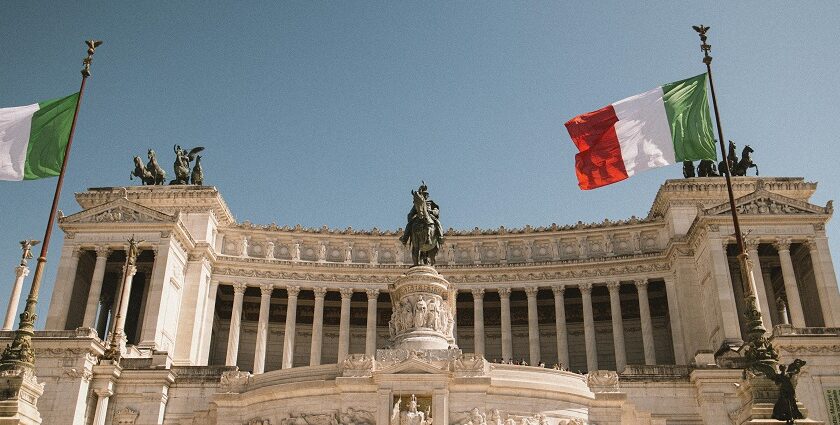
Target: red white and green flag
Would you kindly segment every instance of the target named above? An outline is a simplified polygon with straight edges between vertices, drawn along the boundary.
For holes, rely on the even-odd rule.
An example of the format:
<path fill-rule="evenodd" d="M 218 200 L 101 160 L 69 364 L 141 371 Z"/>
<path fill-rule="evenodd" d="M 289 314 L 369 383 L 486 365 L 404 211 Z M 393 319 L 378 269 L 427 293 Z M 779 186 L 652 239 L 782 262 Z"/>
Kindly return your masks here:
<path fill-rule="evenodd" d="M 568 131 L 579 152 L 575 157 L 575 166 L 580 188 L 586 191 L 623 180 L 639 172 L 688 160 L 692 161 L 717 158 L 706 89 L 706 73 L 691 78 L 663 85 L 652 90 L 615 102 L 603 108 L 574 117 L 565 124 Z"/>
<path fill-rule="evenodd" d="M 0 180 L 30 180 L 59 175 L 64 158 L 75 108 L 79 98 L 79 92 L 66 97 L 18 107 L 0 108 Z"/>

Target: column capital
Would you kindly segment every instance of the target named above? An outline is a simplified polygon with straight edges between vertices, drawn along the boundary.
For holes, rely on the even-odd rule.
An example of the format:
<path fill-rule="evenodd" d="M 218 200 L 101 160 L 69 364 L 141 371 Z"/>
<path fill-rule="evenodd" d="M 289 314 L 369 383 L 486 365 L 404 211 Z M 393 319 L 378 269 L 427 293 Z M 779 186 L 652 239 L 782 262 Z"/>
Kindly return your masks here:
<path fill-rule="evenodd" d="M 536 297 L 539 290 L 539 288 L 537 287 L 525 287 L 524 290 L 525 292 L 527 297 Z"/>
<path fill-rule="evenodd" d="M 234 292 L 235 293 L 244 294 L 245 291 L 247 287 L 248 286 L 244 283 L 240 282 L 237 282 L 232 284 Z"/>
<path fill-rule="evenodd" d="M 804 244 L 808 247 L 809 251 L 809 252 L 813 253 L 817 251 L 818 250 L 818 246 L 815 238 L 813 237 L 808 237 L 804 242 Z"/>
<path fill-rule="evenodd" d="M 16 277 L 27 276 L 29 275 L 30 269 L 26 266 L 24 265 L 20 265 L 15 267 Z"/>
<path fill-rule="evenodd" d="M 747 238 L 744 240 L 745 248 L 748 251 L 757 251 L 761 242 L 760 238 L 755 237 L 751 237 L 753 238 Z"/>
<path fill-rule="evenodd" d="M 315 298 L 324 298 L 328 290 L 326 287 L 316 287 L 312 288 Z"/>
<path fill-rule="evenodd" d="M 272 293 L 274 288 L 274 285 L 270 283 L 262 283 L 264 284 L 260 284 L 260 289 L 262 297 L 263 296 L 271 296 Z"/>
<path fill-rule="evenodd" d="M 591 295 L 592 285 L 593 287 L 592 283 L 579 283 L 578 286 L 580 291 L 582 295 Z"/>
<path fill-rule="evenodd" d="M 103 258 L 106 260 L 112 251 L 111 247 L 105 246 L 96 246 L 95 249 L 97 259 Z"/>
<path fill-rule="evenodd" d="M 497 292 L 501 298 L 509 298 L 511 293 L 511 288 L 498 288 Z"/>
<path fill-rule="evenodd" d="M 615 280 L 611 281 L 606 282 L 606 285 L 610 293 L 618 293 L 619 290 L 622 282 Z"/>
<path fill-rule="evenodd" d="M 365 290 L 369 301 L 370 300 L 377 300 L 378 298 L 379 293 L 379 289 L 373 288 L 369 288 Z"/>
<path fill-rule="evenodd" d="M 288 286 L 286 287 L 287 293 L 289 298 L 297 298 L 299 294 L 300 290 L 300 286 Z"/>
<path fill-rule="evenodd" d="M 551 289 L 555 297 L 563 297 L 564 295 L 565 290 L 565 286 L 559 285 L 554 285 L 556 286 L 551 286 Z"/>
<path fill-rule="evenodd" d="M 633 281 L 638 291 L 640 291 L 647 290 L 648 280 L 646 279 L 637 279 Z"/>
<path fill-rule="evenodd" d="M 72 246 L 71 249 L 71 257 L 74 259 L 78 259 L 80 256 L 82 250 L 81 247 L 77 246 Z"/>
<path fill-rule="evenodd" d="M 790 238 L 780 237 L 781 238 L 777 238 L 773 245 L 777 250 L 778 251 L 789 251 L 790 249 L 791 240 Z"/>
<path fill-rule="evenodd" d="M 353 288 L 340 288 L 339 290 L 342 300 L 347 299 L 349 300 L 352 296 L 354 291 Z"/>
<path fill-rule="evenodd" d="M 102 388 L 100 389 L 95 389 L 94 391 L 99 398 L 107 398 L 111 397 L 114 393 L 113 392 L 110 388 Z"/>
<path fill-rule="evenodd" d="M 478 299 L 483 300 L 483 297 L 485 293 L 485 289 L 483 288 L 472 288 L 471 291 L 474 298 L 474 299 Z"/>

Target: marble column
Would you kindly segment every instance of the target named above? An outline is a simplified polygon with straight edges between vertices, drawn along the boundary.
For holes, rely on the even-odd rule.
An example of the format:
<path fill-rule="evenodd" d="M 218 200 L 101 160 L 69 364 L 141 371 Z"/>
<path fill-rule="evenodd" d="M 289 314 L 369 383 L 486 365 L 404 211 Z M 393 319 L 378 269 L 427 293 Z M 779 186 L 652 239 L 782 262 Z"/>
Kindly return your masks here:
<path fill-rule="evenodd" d="M 634 282 L 638 292 L 638 296 L 642 336 L 645 361 L 645 365 L 652 365 L 656 364 L 655 348 L 654 343 L 652 325 L 649 306 L 649 300 L 647 286 L 647 279 L 639 279 Z"/>
<path fill-rule="evenodd" d="M 673 350 L 674 348 L 675 364 L 682 365 L 686 364 L 685 344 L 683 334 L 679 304 L 676 292 L 676 282 L 673 276 L 666 276 L 664 279 L 665 283 L 670 322 Z"/>
<path fill-rule="evenodd" d="M 70 245 L 65 242 L 62 252 L 54 287 L 52 293 L 45 329 L 65 330 L 66 322 L 70 305 L 71 296 L 75 282 L 76 273 L 81 251 L 78 246 Z"/>
<path fill-rule="evenodd" d="M 474 352 L 478 355 L 484 356 L 485 352 L 485 334 L 483 308 L 483 299 L 485 291 L 483 288 L 474 288 L 472 290 L 474 309 Z"/>
<path fill-rule="evenodd" d="M 555 320 L 557 343 L 558 362 L 561 367 L 565 368 L 569 368 L 569 359 L 568 344 L 566 320 L 564 294 L 565 286 L 552 286 L 555 308 Z"/>
<path fill-rule="evenodd" d="M 314 308 L 312 334 L 310 353 L 310 366 L 316 366 L 321 364 L 321 357 L 323 333 L 323 322 L 324 298 L 327 292 L 327 288 L 317 287 L 313 289 L 315 299 Z"/>
<path fill-rule="evenodd" d="M 806 326 L 803 309 L 797 284 L 792 261 L 790 254 L 790 239 L 786 238 L 780 238 L 774 244 L 778 252 L 780 260 L 785 290 L 787 297 L 787 305 L 791 320 L 791 324 L 795 327 L 801 328 Z"/>
<path fill-rule="evenodd" d="M 742 340 L 732 280 L 730 274 L 726 250 L 727 252 L 728 241 L 715 237 L 709 236 L 709 247 L 715 286 L 714 287 L 721 315 L 719 324 L 721 329 L 722 340 L 714 343 L 726 342 L 730 343 Z"/>
<path fill-rule="evenodd" d="M 82 326 L 95 327 L 101 292 L 105 271 L 106 262 L 111 251 L 108 247 L 96 247 L 96 260 L 88 294 L 87 302 Z"/>
<path fill-rule="evenodd" d="M 627 363 L 626 358 L 626 351 L 625 344 L 623 320 L 620 299 L 620 289 L 621 283 L 618 281 L 611 281 L 606 283 L 609 291 L 611 312 L 612 329 L 615 355 L 616 371 L 623 371 Z"/>
<path fill-rule="evenodd" d="M 16 278 L 12 289 L 2 330 L 12 330 L 14 325 L 14 320 L 18 307 L 24 279 L 29 273 L 29 268 L 24 265 L 18 265 L 15 269 Z"/>
<path fill-rule="evenodd" d="M 812 238 L 807 240 L 806 244 L 808 248 L 817 290 L 824 322 L 824 326 L 831 327 L 835 322 L 834 313 L 831 307 L 829 291 L 835 290 L 832 288 L 827 288 L 825 282 L 825 278 L 820 259 L 818 243 Z"/>
<path fill-rule="evenodd" d="M 273 285 L 269 283 L 260 285 L 261 294 L 256 341 L 255 353 L 253 371 L 254 374 L 259 374 L 264 372 L 267 342 L 269 318 L 269 312 L 271 299 L 271 295 L 273 291 Z"/>
<path fill-rule="evenodd" d="M 745 246 L 747 253 L 752 265 L 753 277 L 755 284 L 756 294 L 762 316 L 763 325 L 771 333 L 773 325 L 770 313 L 770 301 L 772 298 L 767 294 L 758 252 L 760 241 L 758 238 L 749 238 L 745 240 Z"/>
<path fill-rule="evenodd" d="M 353 292 L 353 288 L 340 288 L 341 301 L 339 335 L 338 350 L 337 363 L 341 364 L 346 357 L 347 357 L 349 349 L 350 325 L 350 315 L 351 299 Z"/>
<path fill-rule="evenodd" d="M 827 321 L 830 319 L 826 319 L 826 327 L 840 327 L 840 293 L 838 290 L 838 284 L 829 244 L 825 235 L 824 224 L 814 225 L 816 234 L 812 241 L 816 248 L 815 255 L 812 255 L 812 263 L 819 263 L 814 266 L 815 275 L 818 271 L 822 279 L 825 297 L 821 298 L 821 303 L 825 303 L 830 306 L 832 323 Z"/>
<path fill-rule="evenodd" d="M 121 351 L 125 348 L 126 336 L 124 328 L 129 304 L 133 278 L 137 270 L 136 266 L 126 264 L 123 268 L 123 282 L 121 287 L 117 312 L 114 329 L 115 336 L 120 340 L 119 346 Z"/>
<path fill-rule="evenodd" d="M 284 339 L 282 362 L 282 368 L 287 369 L 293 367 L 296 329 L 296 317 L 298 296 L 300 291 L 300 286 L 287 286 L 287 295 L 288 293 L 286 316 L 285 322 Z"/>
<path fill-rule="evenodd" d="M 109 398 L 113 395 L 113 391 L 109 389 L 98 389 L 93 391 L 97 397 L 97 401 L 94 414 L 92 425 L 105 425 L 108 410 Z"/>
<path fill-rule="evenodd" d="M 529 350 L 530 364 L 536 366 L 540 361 L 540 341 L 538 315 L 537 302 L 538 287 L 526 287 L 525 290 L 527 298 L 528 312 L 529 340 Z"/>
<path fill-rule="evenodd" d="M 511 288 L 499 288 L 498 291 L 501 303 L 501 317 L 502 359 L 506 361 L 512 360 L 512 335 L 510 309 L 510 300 Z"/>
<path fill-rule="evenodd" d="M 225 366 L 236 366 L 238 354 L 241 320 L 243 305 L 244 293 L 247 286 L 243 283 L 233 283 L 234 296 L 230 324 Z"/>
<path fill-rule="evenodd" d="M 108 320 L 111 315 L 110 312 L 113 306 L 112 305 L 114 300 L 114 296 L 102 296 L 100 303 L 100 312 L 97 319 L 96 329 L 98 334 L 100 338 L 104 340 L 108 338 L 107 334 L 108 330 Z"/>
<path fill-rule="evenodd" d="M 591 294 L 592 288 L 592 283 L 580 283 L 578 286 L 582 296 L 582 304 L 584 323 L 584 330 L 587 370 L 588 372 L 598 370 L 597 349 L 592 302 Z"/>
<path fill-rule="evenodd" d="M 368 302 L 367 306 L 366 339 L 365 354 L 371 357 L 375 355 L 377 338 L 377 306 L 379 291 L 378 289 L 367 289 L 366 292 L 368 298 L 367 302 Z"/>

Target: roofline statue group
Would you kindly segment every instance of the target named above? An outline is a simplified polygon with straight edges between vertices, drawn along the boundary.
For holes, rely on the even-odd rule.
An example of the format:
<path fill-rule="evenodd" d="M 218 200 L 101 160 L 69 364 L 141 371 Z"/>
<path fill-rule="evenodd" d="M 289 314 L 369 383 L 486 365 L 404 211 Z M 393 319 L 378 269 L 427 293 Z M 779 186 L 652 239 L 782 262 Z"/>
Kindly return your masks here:
<path fill-rule="evenodd" d="M 755 168 L 756 176 L 760 175 L 757 165 L 753 162 L 751 154 L 754 152 L 750 145 L 745 145 L 739 158 L 736 153 L 736 144 L 730 140 L 726 160 L 727 164 L 721 161 L 716 166 L 713 160 L 701 160 L 695 169 L 693 161 L 683 161 L 683 174 L 685 178 L 700 177 L 717 177 L 723 175 L 725 166 L 728 164 L 732 176 L 747 176 L 747 171 L 751 168 Z"/>
<path fill-rule="evenodd" d="M 202 147 L 197 147 L 188 151 L 179 145 L 174 145 L 175 160 L 173 165 L 175 178 L 168 183 L 171 185 L 203 185 L 203 170 L 201 164 L 201 156 L 197 154 L 205 149 Z M 166 173 L 157 161 L 156 153 L 152 148 L 147 151 L 148 163 L 144 166 L 142 159 L 138 156 L 134 157 L 134 169 L 130 175 L 132 180 L 136 177 L 140 179 L 143 185 L 162 185 L 166 184 Z M 190 171 L 192 161 L 196 162 Z"/>

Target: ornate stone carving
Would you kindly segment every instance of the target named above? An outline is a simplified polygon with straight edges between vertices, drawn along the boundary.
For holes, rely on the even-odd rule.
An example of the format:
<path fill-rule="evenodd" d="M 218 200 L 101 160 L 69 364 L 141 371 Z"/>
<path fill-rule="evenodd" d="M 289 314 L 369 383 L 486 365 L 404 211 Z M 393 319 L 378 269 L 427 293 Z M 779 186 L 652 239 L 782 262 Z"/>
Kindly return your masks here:
<path fill-rule="evenodd" d="M 591 294 L 592 288 L 592 283 L 581 283 L 577 285 L 582 294 L 587 294 L 587 295 Z"/>
<path fill-rule="evenodd" d="M 773 244 L 776 249 L 781 252 L 782 251 L 789 251 L 790 249 L 791 239 L 789 238 L 778 238 Z"/>
<path fill-rule="evenodd" d="M 266 295 L 270 296 L 272 294 L 274 287 L 274 285 L 270 283 L 264 283 L 260 285 L 260 287 L 261 295 L 266 296 Z"/>
<path fill-rule="evenodd" d="M 552 286 L 551 288 L 553 293 L 555 297 L 559 297 L 558 296 L 562 298 L 564 295 L 565 290 L 565 286 Z"/>
<path fill-rule="evenodd" d="M 70 378 L 78 379 L 81 378 L 85 382 L 89 382 L 93 375 L 91 371 L 87 369 L 65 368 L 64 371 L 64 375 Z"/>
<path fill-rule="evenodd" d="M 324 287 L 316 287 L 312 289 L 314 290 L 313 291 L 315 298 L 324 298 L 326 294 L 328 291 L 328 289 Z"/>
<path fill-rule="evenodd" d="M 369 300 L 372 299 L 377 299 L 379 294 L 379 289 L 369 289 L 371 288 L 365 290 L 365 291 Z"/>
<path fill-rule="evenodd" d="M 370 376 L 375 368 L 375 361 L 373 357 L 362 354 L 353 354 L 348 356 L 347 356 L 340 366 L 342 376 L 349 377 L 366 377 Z"/>
<path fill-rule="evenodd" d="M 471 355 L 463 355 L 453 361 L 452 369 L 456 377 L 474 377 L 486 375 L 488 363 L 483 356 L 473 354 Z"/>
<path fill-rule="evenodd" d="M 588 373 L 586 377 L 588 385 L 593 392 L 618 392 L 619 384 L 619 377 L 616 371 L 601 370 L 597 370 Z"/>
<path fill-rule="evenodd" d="M 247 288 L 247 286 L 245 283 L 237 282 L 232 285 L 235 293 L 244 293 Z"/>
<path fill-rule="evenodd" d="M 448 302 L 440 300 L 440 297 L 425 295 L 404 296 L 397 304 L 397 308 L 393 312 L 389 325 L 392 339 L 403 333 L 421 329 L 430 329 L 441 334 L 451 336 L 454 324 L 454 319 Z"/>
<path fill-rule="evenodd" d="M 118 425 L 134 425 L 139 415 L 139 411 L 138 411 L 126 406 L 114 413 L 113 418 L 113 424 Z"/>
<path fill-rule="evenodd" d="M 271 423 L 269 419 L 256 418 L 253 418 L 244 423 L 244 425 L 271 425 Z"/>
<path fill-rule="evenodd" d="M 619 281 L 608 281 L 606 285 L 610 293 L 617 292 L 619 291 L 621 284 Z"/>
<path fill-rule="evenodd" d="M 298 286 L 288 286 L 286 287 L 287 293 L 289 298 L 294 298 L 298 297 L 300 291 L 300 287 Z"/>
<path fill-rule="evenodd" d="M 244 371 L 224 371 L 220 379 L 219 391 L 223 393 L 240 393 L 245 391 L 250 383 L 252 377 L 251 373 Z"/>

